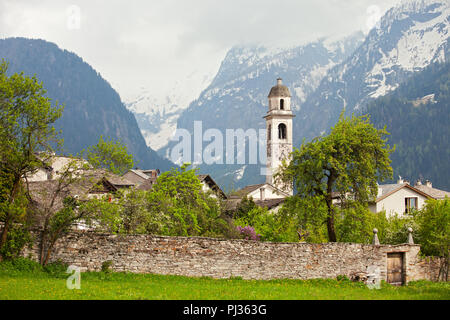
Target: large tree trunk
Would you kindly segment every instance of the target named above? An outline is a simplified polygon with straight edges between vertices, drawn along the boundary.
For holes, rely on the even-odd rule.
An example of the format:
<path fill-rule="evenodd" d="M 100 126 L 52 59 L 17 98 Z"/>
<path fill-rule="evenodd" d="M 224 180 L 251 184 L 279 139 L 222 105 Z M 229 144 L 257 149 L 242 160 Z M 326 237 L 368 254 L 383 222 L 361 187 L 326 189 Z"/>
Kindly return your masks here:
<path fill-rule="evenodd" d="M 8 212 L 7 212 L 4 226 L 0 239 L 0 250 L 4 246 L 7 240 L 7 238 L 11 222 L 12 222 L 12 218 Z M 9 203 L 11 203 L 12 204 L 15 200 L 19 191 L 20 185 L 20 176 L 14 179 L 13 186 L 10 194 Z"/>
<path fill-rule="evenodd" d="M 9 229 L 10 225 L 10 220 L 8 216 L 6 220 L 7 221 L 5 221 L 1 235 L 0 242 L 0 250 L 6 242 Z"/>
<path fill-rule="evenodd" d="M 40 263 L 44 266 L 46 266 L 47 265 L 49 261 L 55 245 L 58 239 L 61 237 L 64 227 L 60 227 L 59 229 L 55 231 L 55 233 L 51 235 L 51 237 L 48 241 L 48 243 L 45 254 L 45 259 L 43 255 L 42 257 L 43 261 Z M 44 252 L 41 253 L 44 254 Z"/>
<path fill-rule="evenodd" d="M 44 229 L 41 233 L 40 249 L 39 262 L 42 266 L 44 262 L 45 249 L 46 241 L 47 241 L 46 237 L 47 231 Z"/>
<path fill-rule="evenodd" d="M 327 220 L 327 225 L 328 237 L 330 242 L 337 242 L 336 231 L 335 233 L 334 222 L 334 217 L 328 217 Z"/>
<path fill-rule="evenodd" d="M 448 257 L 441 257 L 440 260 L 439 273 L 437 281 L 448 281 L 449 262 L 450 258 Z"/>
<path fill-rule="evenodd" d="M 326 204 L 327 203 L 328 210 L 327 225 L 328 237 L 330 242 L 337 242 L 337 237 L 336 235 L 334 222 L 335 222 L 334 216 L 334 212 L 333 208 L 331 192 L 328 196 L 327 194 Z"/>
<path fill-rule="evenodd" d="M 45 217 L 45 219 L 42 232 L 41 233 L 40 246 L 39 263 L 42 265 L 44 265 L 44 259 L 46 248 L 49 222 L 50 217 L 49 214 Z"/>
<path fill-rule="evenodd" d="M 54 243 L 54 242 L 50 244 L 47 250 L 47 252 L 44 260 L 42 264 L 44 266 L 46 266 L 47 265 L 53 249 Z"/>
<path fill-rule="evenodd" d="M 326 202 L 328 210 L 327 225 L 328 237 L 330 242 L 337 242 L 337 238 L 335 230 L 334 219 L 334 213 L 332 199 L 332 187 L 335 180 L 334 175 L 331 173 L 328 179 L 327 186 Z"/>

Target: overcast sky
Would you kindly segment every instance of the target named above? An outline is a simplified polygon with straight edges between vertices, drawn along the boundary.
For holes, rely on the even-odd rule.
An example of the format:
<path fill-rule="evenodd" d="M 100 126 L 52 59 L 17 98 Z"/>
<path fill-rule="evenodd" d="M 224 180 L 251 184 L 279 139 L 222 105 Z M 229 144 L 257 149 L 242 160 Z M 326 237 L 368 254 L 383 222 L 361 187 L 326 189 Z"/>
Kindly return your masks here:
<path fill-rule="evenodd" d="M 375 19 L 400 0 L 223 0 L 139 0 L 105 1 L 85 0 L 81 1 L 51 0 L 0 0 L 0 38 L 16 36 L 45 39 L 77 54 L 90 64 L 107 79 L 125 100 L 142 88 L 161 93 L 171 88 L 176 80 L 182 80 L 192 73 L 202 75 L 216 72 L 228 49 L 238 44 L 288 45 L 299 44 L 325 36 L 341 36 L 359 30 L 366 32 Z"/>

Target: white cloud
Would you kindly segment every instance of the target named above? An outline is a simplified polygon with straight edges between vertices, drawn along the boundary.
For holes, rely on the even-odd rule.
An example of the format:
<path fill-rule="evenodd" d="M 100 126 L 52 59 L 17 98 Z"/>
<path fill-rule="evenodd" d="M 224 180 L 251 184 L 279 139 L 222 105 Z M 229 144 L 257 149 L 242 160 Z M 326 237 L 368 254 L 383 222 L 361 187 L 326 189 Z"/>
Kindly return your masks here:
<path fill-rule="evenodd" d="M 193 72 L 206 73 L 216 72 L 227 50 L 233 45 L 249 43 L 275 44 L 279 45 L 301 43 L 328 35 L 344 35 L 357 30 L 364 30 L 374 11 L 367 8 L 376 5 L 383 12 L 398 2 L 397 0 L 322 0 L 279 0 L 275 1 L 259 0 L 192 0 L 188 1 L 176 0 L 91 1 L 59 0 L 29 1 L 21 0 L 0 0 L 0 37 L 20 36 L 32 38 L 40 38 L 56 43 L 62 48 L 75 52 L 102 74 L 119 92 L 122 97 L 138 92 L 142 86 L 154 92 L 167 91 L 178 80 Z M 77 26 L 72 5 L 80 9 L 79 30 Z"/>

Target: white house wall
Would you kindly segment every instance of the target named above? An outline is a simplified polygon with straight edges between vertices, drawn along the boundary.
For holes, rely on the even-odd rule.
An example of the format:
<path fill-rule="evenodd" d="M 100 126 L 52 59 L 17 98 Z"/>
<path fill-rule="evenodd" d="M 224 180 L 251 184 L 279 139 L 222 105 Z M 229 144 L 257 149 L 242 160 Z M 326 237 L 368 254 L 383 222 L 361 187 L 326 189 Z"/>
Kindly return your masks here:
<path fill-rule="evenodd" d="M 281 194 L 276 193 L 274 188 L 271 187 L 267 185 L 262 188 L 266 189 L 264 191 L 265 194 L 264 195 L 265 199 L 280 199 L 285 198 L 285 196 Z M 252 197 L 254 201 L 258 200 L 262 200 L 261 197 L 261 193 L 260 188 L 248 194 L 248 198 Z"/>
<path fill-rule="evenodd" d="M 392 194 L 381 201 L 377 202 L 376 207 L 376 211 L 379 212 L 385 209 L 387 217 L 396 213 L 400 215 L 403 215 L 405 211 L 405 198 L 416 197 L 418 200 L 418 209 L 421 209 L 424 205 L 427 198 L 422 195 L 415 192 L 405 187 Z M 375 206 L 371 206 L 372 212 Z"/>
<path fill-rule="evenodd" d="M 211 192 L 210 196 L 213 198 L 217 198 L 217 196 L 214 190 L 210 188 L 208 184 L 206 182 L 202 182 L 202 190 L 205 192 Z"/>
<path fill-rule="evenodd" d="M 57 179 L 60 175 L 59 173 L 64 170 L 69 163 L 74 160 L 74 159 L 66 157 L 56 157 L 51 160 L 51 167 L 53 168 L 52 175 L 52 179 Z M 40 168 L 38 171 L 31 175 L 27 177 L 28 182 L 29 181 L 45 181 L 49 179 L 47 170 Z"/>

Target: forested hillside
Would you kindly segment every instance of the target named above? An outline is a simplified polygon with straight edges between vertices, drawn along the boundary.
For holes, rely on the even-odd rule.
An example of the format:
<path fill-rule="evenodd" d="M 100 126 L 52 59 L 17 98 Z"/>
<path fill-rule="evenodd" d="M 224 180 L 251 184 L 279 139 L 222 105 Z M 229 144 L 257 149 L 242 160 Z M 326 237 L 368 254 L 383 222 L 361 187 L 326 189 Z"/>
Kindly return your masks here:
<path fill-rule="evenodd" d="M 169 160 L 161 158 L 158 154 L 146 145 L 133 114 L 126 109 L 118 94 L 100 74 L 75 54 L 59 48 L 54 44 L 43 40 L 34 40 L 22 38 L 9 38 L 0 41 L 0 59 L 5 59 L 9 64 L 8 73 L 23 72 L 28 75 L 35 75 L 42 82 L 49 98 L 65 105 L 63 115 L 56 123 L 56 127 L 62 130 L 62 138 L 64 138 L 64 152 L 75 154 L 84 148 L 97 143 L 101 135 L 107 137 L 121 140 L 133 155 L 139 167 L 152 169 L 157 168 L 163 171 L 168 170 L 173 165 Z"/>
<path fill-rule="evenodd" d="M 419 178 L 432 180 L 434 187 L 450 190 L 450 124 L 450 62 L 440 64 L 435 64 L 416 74 L 391 94 L 376 100 L 369 104 L 366 111 L 371 115 L 372 122 L 378 127 L 386 126 L 391 135 L 388 143 L 396 145 L 396 150 L 391 157 L 394 170 L 394 179 L 397 179 L 399 175 L 413 182 Z"/>

